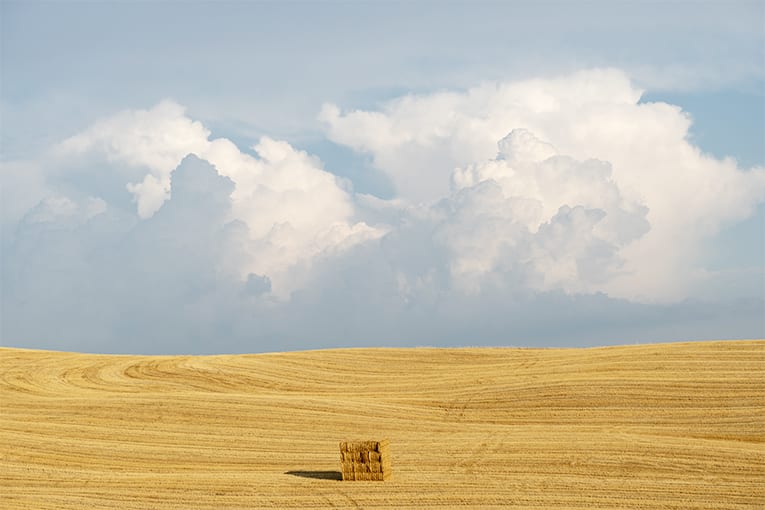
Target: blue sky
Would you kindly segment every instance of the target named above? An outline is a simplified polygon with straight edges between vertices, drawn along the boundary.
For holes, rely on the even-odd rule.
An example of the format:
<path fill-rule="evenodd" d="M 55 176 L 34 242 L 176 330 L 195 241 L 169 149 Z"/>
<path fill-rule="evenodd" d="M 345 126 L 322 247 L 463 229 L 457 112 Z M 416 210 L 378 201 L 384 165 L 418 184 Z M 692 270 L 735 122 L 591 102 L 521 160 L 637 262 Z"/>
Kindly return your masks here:
<path fill-rule="evenodd" d="M 102 352 L 252 352 L 359 345 L 583 345 L 765 336 L 765 176 L 765 8 L 761 2 L 5 2 L 1 4 L 2 290 L 2 345 Z"/>

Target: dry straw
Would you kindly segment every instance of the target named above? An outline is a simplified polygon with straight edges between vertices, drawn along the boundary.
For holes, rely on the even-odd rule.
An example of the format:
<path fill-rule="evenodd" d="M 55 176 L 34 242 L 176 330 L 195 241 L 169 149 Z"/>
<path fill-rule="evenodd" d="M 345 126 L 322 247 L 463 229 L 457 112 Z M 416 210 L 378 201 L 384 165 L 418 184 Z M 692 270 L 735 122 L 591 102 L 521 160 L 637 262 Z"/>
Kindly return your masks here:
<path fill-rule="evenodd" d="M 340 443 L 342 479 L 346 481 L 382 481 L 391 479 L 391 463 L 388 439 L 379 441 L 344 441 Z"/>

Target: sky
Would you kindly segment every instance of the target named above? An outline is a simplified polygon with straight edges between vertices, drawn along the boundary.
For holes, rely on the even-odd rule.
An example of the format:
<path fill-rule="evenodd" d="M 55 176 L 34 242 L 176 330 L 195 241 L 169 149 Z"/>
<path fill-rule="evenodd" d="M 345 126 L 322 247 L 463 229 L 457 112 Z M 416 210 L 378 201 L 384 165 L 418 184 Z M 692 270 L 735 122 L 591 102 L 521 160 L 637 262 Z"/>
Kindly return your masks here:
<path fill-rule="evenodd" d="M 761 2 L 243 2 L 22 2 L 0 1 L 0 346 L 107 353 L 184 354 L 237 353 L 366 346 L 474 346 L 579 347 L 636 343 L 765 337 L 765 5 Z"/>

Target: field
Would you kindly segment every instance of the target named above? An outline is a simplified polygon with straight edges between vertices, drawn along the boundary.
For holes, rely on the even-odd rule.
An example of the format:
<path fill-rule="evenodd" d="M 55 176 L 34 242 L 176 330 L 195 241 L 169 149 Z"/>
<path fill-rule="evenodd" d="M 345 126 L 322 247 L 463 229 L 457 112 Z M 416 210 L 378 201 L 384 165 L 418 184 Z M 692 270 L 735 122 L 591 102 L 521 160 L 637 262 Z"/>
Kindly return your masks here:
<path fill-rule="evenodd" d="M 733 341 L 575 349 L 351 349 L 250 355 L 149 357 L 94 355 L 0 348 L 0 507 L 7 510 L 91 508 L 108 509 L 403 508 L 624 508 L 701 509 L 765 508 L 765 341 Z M 340 482 L 339 443 L 343 439 L 390 439 L 394 478 L 385 482 Z"/>

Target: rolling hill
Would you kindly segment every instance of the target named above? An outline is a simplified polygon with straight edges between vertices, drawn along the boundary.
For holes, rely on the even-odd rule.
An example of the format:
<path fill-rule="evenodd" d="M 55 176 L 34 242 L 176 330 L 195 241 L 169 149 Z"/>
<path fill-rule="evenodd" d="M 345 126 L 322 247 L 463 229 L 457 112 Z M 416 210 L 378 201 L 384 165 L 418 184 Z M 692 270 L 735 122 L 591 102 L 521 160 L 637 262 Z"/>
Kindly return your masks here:
<path fill-rule="evenodd" d="M 400 508 L 583 508 L 708 509 L 765 508 L 765 341 L 726 341 L 575 349 L 466 348 L 462 349 L 350 349 L 247 355 L 199 356 L 113 356 L 0 348 L 0 507 L 7 509 L 111 509 Z M 346 439 L 390 439 L 394 478 L 385 482 L 340 482 L 338 442 Z"/>

